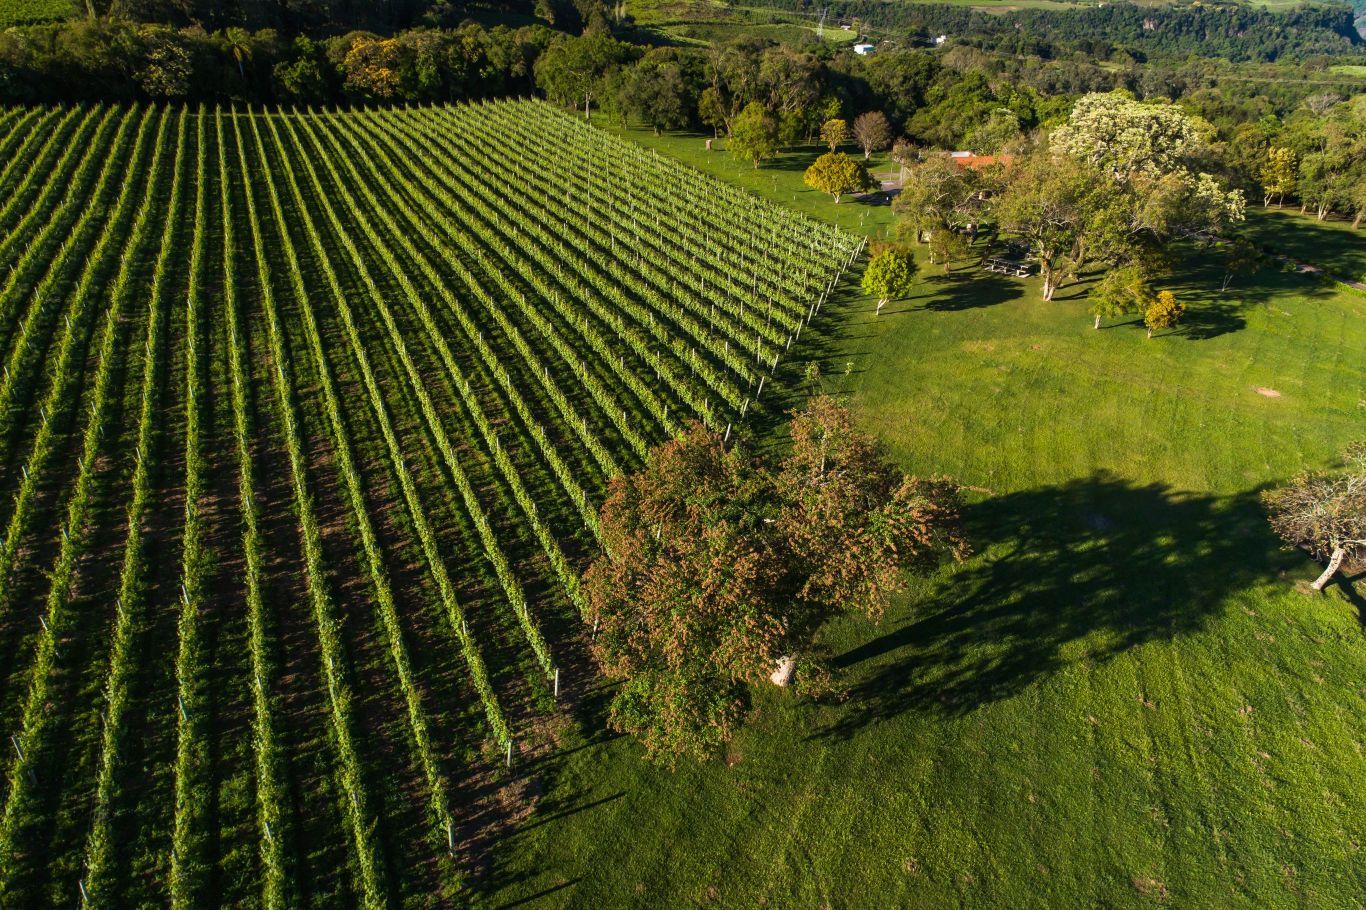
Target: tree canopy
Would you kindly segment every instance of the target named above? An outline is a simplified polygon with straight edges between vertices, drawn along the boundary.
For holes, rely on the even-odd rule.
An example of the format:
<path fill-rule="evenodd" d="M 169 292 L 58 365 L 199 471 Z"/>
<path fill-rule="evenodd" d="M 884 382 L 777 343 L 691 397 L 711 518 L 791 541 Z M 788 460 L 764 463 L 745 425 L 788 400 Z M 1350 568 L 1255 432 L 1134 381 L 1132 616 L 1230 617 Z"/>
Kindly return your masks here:
<path fill-rule="evenodd" d="M 698 425 L 654 450 L 641 471 L 613 478 L 600 517 L 604 550 L 583 577 L 595 635 L 592 652 L 605 676 L 622 682 L 611 708 L 610 725 L 637 737 L 651 757 L 670 763 L 682 755 L 705 758 L 732 735 L 741 719 L 748 687 L 766 682 L 781 660 L 802 657 L 813 679 L 820 677 L 811 648 L 816 631 L 834 614 L 848 612 L 876 618 L 902 584 L 905 571 L 924 571 L 969 552 L 961 527 L 959 489 L 949 480 L 908 478 L 893 468 L 874 438 L 854 428 L 848 410 L 829 397 L 817 397 L 792 419 L 790 453 L 778 460 L 762 461 L 742 443 L 728 448 L 717 435 Z"/>
<path fill-rule="evenodd" d="M 804 183 L 821 192 L 829 193 L 838 205 L 843 194 L 865 191 L 876 186 L 863 163 L 840 151 L 821 155 L 808 167 L 804 174 Z"/>
<path fill-rule="evenodd" d="M 861 283 L 864 293 L 877 297 L 877 311 L 892 299 L 907 296 L 912 289 L 914 277 L 918 268 L 914 259 L 908 251 L 894 246 L 890 246 L 875 253 L 865 269 Z"/>
<path fill-rule="evenodd" d="M 756 169 L 763 160 L 775 156 L 780 149 L 777 118 L 759 102 L 751 102 L 731 123 L 728 148 L 732 155 L 751 162 Z"/>
<path fill-rule="evenodd" d="M 872 152 L 881 150 L 888 147 L 892 140 L 892 129 L 887 117 L 879 111 L 863 113 L 855 119 L 852 129 L 853 136 L 863 151 L 865 160 L 871 157 Z"/>
<path fill-rule="evenodd" d="M 1366 439 L 1347 446 L 1343 454 L 1344 469 L 1337 471 L 1307 472 L 1300 474 L 1284 487 L 1263 493 L 1263 502 L 1268 510 L 1271 527 L 1288 546 L 1305 549 L 1313 558 L 1327 563 L 1325 570 L 1313 584 L 1314 590 L 1321 590 L 1343 565 L 1366 564 Z"/>

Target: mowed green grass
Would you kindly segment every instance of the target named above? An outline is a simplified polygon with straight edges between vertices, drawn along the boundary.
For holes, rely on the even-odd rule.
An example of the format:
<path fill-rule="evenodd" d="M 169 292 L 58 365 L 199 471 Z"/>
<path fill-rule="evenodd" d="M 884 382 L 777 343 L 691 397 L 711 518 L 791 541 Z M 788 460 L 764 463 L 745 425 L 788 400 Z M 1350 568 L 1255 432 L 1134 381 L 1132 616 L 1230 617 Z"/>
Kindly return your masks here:
<path fill-rule="evenodd" d="M 1242 231 L 1259 244 L 1320 267 L 1343 279 L 1366 282 L 1366 227 L 1353 230 L 1350 219 L 1335 215 L 1323 221 L 1317 221 L 1311 212 L 1301 216 L 1297 205 L 1288 204 L 1285 208 L 1250 206 Z"/>
<path fill-rule="evenodd" d="M 1132 323 L 1093 331 L 1076 285 L 1050 304 L 1037 300 L 1037 282 L 924 272 L 914 295 L 874 316 L 870 302 L 849 292 L 804 334 L 784 391 L 797 402 L 804 360 L 822 363 L 827 390 L 845 394 L 906 470 L 949 473 L 975 488 L 968 516 L 978 555 L 915 585 L 878 624 L 851 617 L 833 624 L 824 640 L 846 696 L 813 706 L 773 690 L 758 691 L 747 725 L 724 758 L 670 772 L 647 765 L 629 739 L 590 736 L 541 767 L 547 793 L 531 822 L 502 844 L 490 882 L 492 906 L 577 907 L 1355 907 L 1366 892 L 1366 763 L 1362 743 L 1366 680 L 1361 594 L 1339 585 L 1320 598 L 1295 591 L 1318 567 L 1278 547 L 1257 504 L 1257 492 L 1305 467 L 1327 466 L 1343 443 L 1366 432 L 1366 298 L 1271 269 L 1216 295 L 1217 268 L 1194 259 L 1173 289 L 1193 306 L 1185 328 L 1150 340 Z M 609 691 L 597 690 L 582 704 L 583 730 L 599 730 Z"/>
<path fill-rule="evenodd" d="M 75 0 L 0 0 L 0 28 L 9 26 L 66 19 L 76 14 L 79 8 Z"/>

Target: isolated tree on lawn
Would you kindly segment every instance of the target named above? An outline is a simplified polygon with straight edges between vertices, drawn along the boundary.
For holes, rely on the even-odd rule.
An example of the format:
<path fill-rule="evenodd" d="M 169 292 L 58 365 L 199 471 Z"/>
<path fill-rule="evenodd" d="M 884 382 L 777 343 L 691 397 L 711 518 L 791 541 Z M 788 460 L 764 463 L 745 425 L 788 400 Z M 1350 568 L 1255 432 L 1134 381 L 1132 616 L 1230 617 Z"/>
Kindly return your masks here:
<path fill-rule="evenodd" d="M 1148 275 L 1143 266 L 1132 263 L 1109 271 L 1089 290 L 1090 312 L 1094 319 L 1094 328 L 1099 330 L 1102 319 L 1118 318 L 1130 313 L 1144 313 L 1152 299 Z"/>
<path fill-rule="evenodd" d="M 863 292 L 877 298 L 877 314 L 892 299 L 907 296 L 912 289 L 917 266 L 910 252 L 893 246 L 875 253 L 865 270 L 861 284 Z"/>
<path fill-rule="evenodd" d="M 836 118 L 825 121 L 820 130 L 821 140 L 827 144 L 831 153 L 835 152 L 839 145 L 849 141 L 850 133 L 847 121 Z"/>
<path fill-rule="evenodd" d="M 1179 301 L 1171 291 L 1165 290 L 1158 293 L 1154 299 L 1149 303 L 1144 311 L 1144 320 L 1147 330 L 1147 336 L 1150 340 L 1154 332 L 1175 327 L 1179 322 L 1186 309 L 1185 304 Z"/>
<path fill-rule="evenodd" d="M 637 737 L 650 757 L 672 764 L 681 754 L 703 759 L 731 737 L 741 719 L 749 687 L 769 682 L 787 685 L 800 665 L 797 682 L 822 676 L 811 650 L 816 631 L 832 616 L 847 611 L 878 618 L 908 570 L 924 571 L 969 551 L 961 532 L 959 492 L 950 480 L 911 480 L 890 467 L 876 441 L 853 427 L 847 411 L 830 398 L 816 398 L 793 420 L 791 453 L 775 465 L 759 461 L 741 444 L 728 449 L 717 435 L 698 425 L 654 450 L 641 471 L 612 479 L 600 518 L 604 551 L 583 576 L 590 621 L 597 627 L 591 650 L 605 677 L 622 682 L 609 711 L 611 727 Z"/>
<path fill-rule="evenodd" d="M 1272 528 L 1288 546 L 1305 549 L 1314 558 L 1328 564 L 1311 586 L 1320 592 L 1343 566 L 1366 565 L 1366 439 L 1349 446 L 1344 453 L 1345 470 L 1334 472 L 1308 472 L 1298 475 L 1284 488 L 1263 492 L 1263 501 L 1270 514 L 1269 518 Z"/>
<path fill-rule="evenodd" d="M 883 113 L 875 111 L 862 114 L 855 119 L 852 130 L 855 139 L 863 150 L 865 160 L 869 159 L 872 153 L 888 147 L 892 139 L 892 131 L 890 123 Z"/>
<path fill-rule="evenodd" d="M 777 118 L 759 102 L 750 102 L 734 120 L 731 126 L 728 148 L 733 155 L 745 160 L 750 160 L 757 169 L 762 161 L 777 154 L 779 150 Z"/>
<path fill-rule="evenodd" d="M 870 190 L 876 185 L 863 164 L 844 153 L 836 152 L 821 155 L 804 173 L 804 182 L 809 186 L 821 192 L 829 193 L 837 205 L 844 194 Z"/>

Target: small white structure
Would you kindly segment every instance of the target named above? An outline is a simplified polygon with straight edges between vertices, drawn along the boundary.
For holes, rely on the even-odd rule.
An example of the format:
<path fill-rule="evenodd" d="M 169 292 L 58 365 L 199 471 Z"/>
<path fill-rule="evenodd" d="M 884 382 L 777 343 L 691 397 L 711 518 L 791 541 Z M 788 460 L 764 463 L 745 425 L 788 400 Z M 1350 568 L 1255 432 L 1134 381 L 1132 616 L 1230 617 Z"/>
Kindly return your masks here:
<path fill-rule="evenodd" d="M 868 43 L 857 43 L 852 47 L 855 53 L 862 56 L 868 56 L 873 54 L 875 49 L 875 45 Z"/>
<path fill-rule="evenodd" d="M 947 35 L 942 34 L 933 38 L 933 42 L 935 46 L 940 46 L 944 45 L 947 40 Z"/>

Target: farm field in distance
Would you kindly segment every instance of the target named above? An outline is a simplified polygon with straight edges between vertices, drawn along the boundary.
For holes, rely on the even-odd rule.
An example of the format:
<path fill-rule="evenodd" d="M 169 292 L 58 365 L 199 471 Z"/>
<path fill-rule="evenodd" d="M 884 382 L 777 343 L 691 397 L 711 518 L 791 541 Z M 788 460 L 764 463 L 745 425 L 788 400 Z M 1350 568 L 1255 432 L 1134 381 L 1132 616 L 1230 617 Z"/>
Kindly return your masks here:
<path fill-rule="evenodd" d="M 717 430 L 774 416 L 764 389 L 795 335 L 862 247 L 862 238 L 771 205 L 599 131 L 538 101 L 346 114 L 112 106 L 11 109 L 0 112 L 0 255 L 9 266 L 0 286 L 0 523 L 0 724 L 9 746 L 0 760 L 0 902 L 9 905 L 446 906 L 497 890 L 508 834 L 534 810 L 542 769 L 581 735 L 575 710 L 594 678 L 580 643 L 578 568 L 593 539 L 604 482 L 693 418 Z"/>
<path fill-rule="evenodd" d="M 70 18 L 78 12 L 78 6 L 71 0 L 0 0 L 0 28 L 15 25 L 55 21 Z"/>

